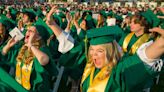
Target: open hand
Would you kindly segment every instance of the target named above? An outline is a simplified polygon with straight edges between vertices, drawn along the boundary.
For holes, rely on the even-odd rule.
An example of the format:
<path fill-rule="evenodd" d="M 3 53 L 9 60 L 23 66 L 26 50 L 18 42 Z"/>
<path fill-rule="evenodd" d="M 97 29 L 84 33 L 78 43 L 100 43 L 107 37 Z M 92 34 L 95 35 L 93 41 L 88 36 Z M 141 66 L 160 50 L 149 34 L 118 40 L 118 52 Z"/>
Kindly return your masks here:
<path fill-rule="evenodd" d="M 53 16 L 52 16 L 54 12 L 58 11 L 57 10 L 57 6 L 53 6 L 47 15 L 46 25 L 47 24 L 49 26 L 53 25 L 55 22 L 53 19 Z"/>
<path fill-rule="evenodd" d="M 18 41 L 16 40 L 15 39 L 16 36 L 15 36 L 9 40 L 7 44 L 8 47 L 10 48 L 14 46 Z"/>
<path fill-rule="evenodd" d="M 23 27 L 23 22 L 24 21 L 20 20 L 18 22 L 18 28 L 20 31 Z"/>
<path fill-rule="evenodd" d="M 78 21 L 76 20 L 78 20 L 80 16 L 80 12 L 78 11 L 77 11 L 74 16 L 74 20 Z"/>
<path fill-rule="evenodd" d="M 156 32 L 161 35 L 162 38 L 164 38 L 164 29 L 158 28 L 160 27 L 156 27 L 149 30 L 151 32 Z"/>
<path fill-rule="evenodd" d="M 72 21 L 72 17 L 69 12 L 66 14 L 66 18 L 68 22 L 71 22 Z"/>

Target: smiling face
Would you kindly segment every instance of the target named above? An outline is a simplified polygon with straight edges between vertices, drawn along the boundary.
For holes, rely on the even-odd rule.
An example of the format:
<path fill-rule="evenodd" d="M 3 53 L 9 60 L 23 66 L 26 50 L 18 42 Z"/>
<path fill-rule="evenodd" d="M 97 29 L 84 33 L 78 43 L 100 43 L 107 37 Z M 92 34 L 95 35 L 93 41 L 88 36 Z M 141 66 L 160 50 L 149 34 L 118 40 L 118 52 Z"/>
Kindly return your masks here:
<path fill-rule="evenodd" d="M 101 45 L 92 45 L 91 47 L 90 45 L 89 52 L 89 56 L 91 56 L 91 60 L 92 60 L 96 68 L 101 68 L 105 66 L 107 62 L 106 53 L 106 49 Z"/>

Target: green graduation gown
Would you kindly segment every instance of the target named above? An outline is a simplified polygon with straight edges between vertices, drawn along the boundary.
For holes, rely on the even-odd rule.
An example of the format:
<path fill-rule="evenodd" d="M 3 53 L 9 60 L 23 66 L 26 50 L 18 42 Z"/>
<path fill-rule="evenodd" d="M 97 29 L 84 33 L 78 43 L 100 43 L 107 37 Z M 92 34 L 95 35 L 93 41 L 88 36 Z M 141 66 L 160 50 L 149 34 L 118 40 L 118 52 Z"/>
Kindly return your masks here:
<path fill-rule="evenodd" d="M 54 67 L 53 69 L 50 61 L 46 66 L 44 66 L 40 65 L 39 61 L 35 58 L 33 60 L 33 64 L 32 66 L 30 79 L 31 89 L 28 91 L 33 92 L 48 92 L 50 89 L 50 80 L 51 82 L 50 77 L 51 79 L 50 71 L 48 71 L 54 69 Z M 16 81 L 13 77 L 16 77 L 14 76 L 12 77 L 10 76 L 6 73 L 7 74 L 1 73 L 0 74 L 1 78 L 0 83 L 0 90 L 1 88 L 3 92 L 12 92 L 14 91 L 13 90 L 17 92 L 26 92 L 27 90 L 25 89 L 17 82 Z M 14 49 L 16 48 L 14 47 L 12 47 L 8 53 L 7 55 L 3 56 L 2 54 L 0 55 L 3 62 L 5 62 L 9 65 L 14 67 L 15 69 L 17 61 L 16 60 L 17 54 L 18 56 L 19 49 Z M 42 47 L 39 49 L 48 55 L 50 55 L 49 50 L 47 47 Z M 57 71 L 55 70 L 52 71 L 56 73 L 53 73 L 57 75 L 57 74 Z M 7 75 L 8 77 L 8 79 L 5 77 L 3 76 Z M 9 78 L 11 80 L 8 80 Z M 11 90 L 12 90 L 12 91 L 8 91 Z M 17 48 L 17 46 L 15 47 Z"/>
<path fill-rule="evenodd" d="M 113 68 L 111 74 L 110 72 L 110 77 L 107 84 L 105 88 L 105 92 L 142 92 L 142 91 L 145 87 L 145 85 L 148 81 L 153 79 L 156 73 L 154 71 L 153 72 L 149 66 L 148 66 L 143 62 L 140 59 L 137 55 L 138 54 L 134 54 L 134 55 L 126 57 L 118 62 L 118 64 Z M 77 66 L 81 67 L 81 63 L 86 63 L 86 59 L 84 51 L 84 43 L 82 44 L 78 43 L 75 43 L 75 47 L 73 48 L 67 53 L 61 56 L 59 62 L 63 64 L 64 66 L 71 67 Z M 84 80 L 84 81 L 82 84 L 82 92 L 86 92 L 86 89 L 87 91 L 89 87 L 90 75 Z M 97 73 L 94 73 L 94 75 L 95 77 Z M 100 72 L 99 70 L 98 72 Z"/>
<path fill-rule="evenodd" d="M 124 53 L 125 58 L 126 56 L 133 55 L 129 53 L 132 47 L 142 36 L 142 35 L 138 37 L 134 34 L 130 40 L 130 42 L 128 44 L 127 48 L 127 52 L 124 52 Z M 122 47 L 123 47 L 124 41 L 127 36 L 128 34 L 129 36 L 129 33 L 125 33 L 125 35 L 124 33 L 119 41 L 119 45 Z M 153 40 L 153 38 L 149 38 L 148 41 Z"/>

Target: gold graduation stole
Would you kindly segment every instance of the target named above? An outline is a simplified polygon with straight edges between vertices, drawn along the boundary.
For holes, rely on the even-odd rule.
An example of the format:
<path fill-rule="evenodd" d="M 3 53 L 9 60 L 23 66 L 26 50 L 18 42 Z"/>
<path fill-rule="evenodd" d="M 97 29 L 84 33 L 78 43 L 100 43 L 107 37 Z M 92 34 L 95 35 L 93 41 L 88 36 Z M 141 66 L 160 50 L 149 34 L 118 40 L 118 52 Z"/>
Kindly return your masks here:
<path fill-rule="evenodd" d="M 33 63 L 33 60 L 35 56 L 33 55 L 32 51 L 28 51 L 28 47 L 24 45 L 23 45 L 19 52 L 17 57 L 16 60 L 17 58 L 16 67 L 15 80 L 25 88 L 25 89 L 30 90 L 31 88 L 30 80 Z M 34 43 L 38 45 L 39 44 L 38 42 Z"/>
<path fill-rule="evenodd" d="M 70 26 L 71 29 L 74 24 L 73 21 L 71 21 Z"/>
<path fill-rule="evenodd" d="M 134 54 L 139 47 L 144 43 L 148 41 L 150 37 L 149 34 L 145 34 L 143 35 L 134 43 L 129 52 L 129 55 L 130 54 Z M 131 33 L 127 35 L 123 43 L 123 50 L 124 52 L 128 52 L 127 50 L 128 46 L 129 43 L 134 34 L 135 33 Z"/>
<path fill-rule="evenodd" d="M 15 78 L 18 83 L 22 85 L 25 89 L 30 90 L 31 86 L 30 81 L 30 77 L 33 63 L 33 61 L 32 61 L 28 64 L 24 63 L 22 67 L 21 68 L 21 63 L 23 62 L 17 62 L 16 67 L 16 77 Z"/>
<path fill-rule="evenodd" d="M 85 53 L 87 59 L 88 56 L 88 40 L 86 35 L 84 39 L 85 40 L 83 40 L 85 44 Z"/>
<path fill-rule="evenodd" d="M 0 34 L 0 40 L 5 37 L 4 36 L 3 34 Z"/>
<path fill-rule="evenodd" d="M 87 64 L 82 77 L 81 86 L 80 84 L 81 88 L 81 92 L 82 92 L 82 85 L 86 78 L 90 75 L 90 80 L 89 84 L 90 82 L 87 92 L 104 92 L 107 84 L 110 77 L 110 75 L 111 74 L 107 73 L 107 71 L 109 67 L 110 66 L 106 66 L 100 70 L 98 74 L 94 77 L 95 68 L 93 64 L 89 63 Z"/>
<path fill-rule="evenodd" d="M 30 22 L 29 24 L 25 24 L 24 28 L 27 30 L 28 27 L 32 26 L 33 23 Z"/>
<path fill-rule="evenodd" d="M 25 26 L 28 27 L 32 26 L 33 23 L 31 21 L 30 23 Z"/>

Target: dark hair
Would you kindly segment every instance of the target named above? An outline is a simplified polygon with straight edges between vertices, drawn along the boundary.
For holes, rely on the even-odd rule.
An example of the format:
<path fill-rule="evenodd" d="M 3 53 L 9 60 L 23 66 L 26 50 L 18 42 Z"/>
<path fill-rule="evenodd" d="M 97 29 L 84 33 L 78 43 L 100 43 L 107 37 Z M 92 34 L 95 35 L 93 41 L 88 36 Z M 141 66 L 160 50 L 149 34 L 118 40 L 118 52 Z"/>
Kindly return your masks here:
<path fill-rule="evenodd" d="M 144 33 L 149 33 L 149 30 L 150 26 L 144 17 L 140 14 L 136 14 L 130 17 L 132 18 L 129 20 L 133 21 L 131 20 L 134 19 L 134 23 L 137 24 L 139 24 L 144 27 Z"/>
<path fill-rule="evenodd" d="M 26 14 L 29 18 L 30 22 L 35 22 L 35 17 L 37 17 L 33 15 L 28 13 L 23 13 Z"/>
<path fill-rule="evenodd" d="M 89 14 L 91 16 L 92 16 L 92 12 L 86 11 L 84 13 L 83 11 L 82 18 L 82 19 L 86 19 L 84 18 Z"/>
<path fill-rule="evenodd" d="M 87 12 L 84 12 L 82 15 L 82 19 L 85 19 L 86 15 L 87 17 Z"/>

